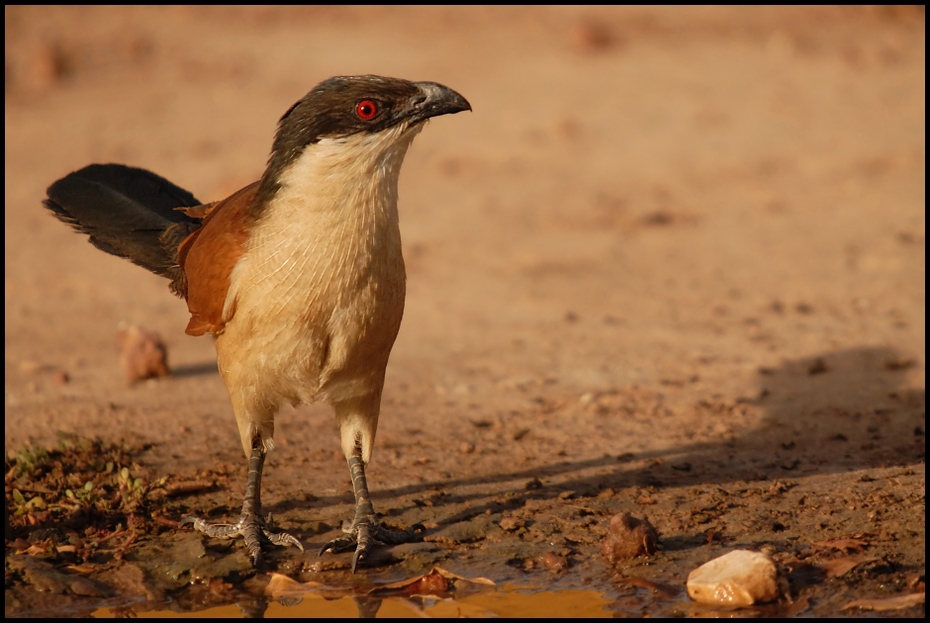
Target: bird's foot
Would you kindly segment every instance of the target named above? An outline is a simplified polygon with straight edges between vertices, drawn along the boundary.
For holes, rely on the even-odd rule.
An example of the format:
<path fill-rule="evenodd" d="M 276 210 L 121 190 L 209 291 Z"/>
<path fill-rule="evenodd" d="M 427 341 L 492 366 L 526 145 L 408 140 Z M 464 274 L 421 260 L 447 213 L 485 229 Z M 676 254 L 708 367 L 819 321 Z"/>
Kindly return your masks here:
<path fill-rule="evenodd" d="M 373 545 L 395 545 L 410 542 L 420 533 L 424 531 L 425 527 L 418 523 L 404 530 L 393 530 L 382 526 L 374 514 L 361 517 L 357 517 L 348 528 L 344 528 L 345 536 L 336 538 L 328 542 L 320 549 L 319 556 L 328 551 L 339 553 L 355 549 L 351 570 L 355 573 L 359 563 L 367 559 Z"/>
<path fill-rule="evenodd" d="M 304 547 L 298 539 L 285 532 L 274 532 L 269 529 L 265 520 L 255 513 L 243 513 L 235 524 L 225 524 L 221 523 L 211 524 L 202 519 L 194 517 L 185 517 L 180 521 L 181 525 L 189 523 L 193 524 L 194 528 L 208 536 L 216 538 L 230 538 L 243 537 L 252 559 L 253 566 L 258 567 L 262 558 L 261 546 L 263 542 L 284 546 L 292 545 L 304 552 Z M 272 518 L 269 513 L 268 524 Z"/>

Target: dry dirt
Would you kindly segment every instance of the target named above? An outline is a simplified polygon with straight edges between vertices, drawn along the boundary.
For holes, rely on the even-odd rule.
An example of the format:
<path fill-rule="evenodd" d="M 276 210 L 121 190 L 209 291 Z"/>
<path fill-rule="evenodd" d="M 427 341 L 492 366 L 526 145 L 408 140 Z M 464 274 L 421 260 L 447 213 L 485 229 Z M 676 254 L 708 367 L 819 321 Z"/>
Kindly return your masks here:
<path fill-rule="evenodd" d="M 186 310 L 161 279 L 98 251 L 45 213 L 40 203 L 50 182 L 91 162 L 120 162 L 151 169 L 209 201 L 259 178 L 278 117 L 317 82 L 334 74 L 373 73 L 445 83 L 468 97 L 475 112 L 434 120 L 412 147 L 401 177 L 401 214 L 409 281 L 406 315 L 391 361 L 370 480 L 376 507 L 390 524 L 425 523 L 424 542 L 381 551 L 370 569 L 348 575 L 349 554 L 315 556 L 351 511 L 351 492 L 333 418 L 325 405 L 283 410 L 266 470 L 265 509 L 309 546 L 306 551 L 275 549 L 269 567 L 292 578 L 361 590 L 441 566 L 461 575 L 549 592 L 559 595 L 601 595 L 603 614 L 707 614 L 683 594 L 688 571 L 734 548 L 766 551 L 781 565 L 782 599 L 744 614 L 827 615 L 868 613 L 851 602 L 920 617 L 925 565 L 925 29 L 922 9 L 366 8 L 6 8 L 5 272 L 7 505 L 5 606 L 7 615 L 192 610 L 236 602 L 246 614 L 264 613 L 266 574 L 251 574 L 241 545 L 208 540 L 174 523 L 190 511 L 230 518 L 238 512 L 246 467 L 210 339 L 185 337 Z M 141 325 L 165 337 L 174 377 L 127 387 L 120 372 L 116 336 L 121 323 Z M 657 554 L 609 563 L 600 550 L 611 517 L 622 510 L 649 521 L 659 533 Z M 355 601 L 363 614 L 374 606 L 368 596 Z"/>

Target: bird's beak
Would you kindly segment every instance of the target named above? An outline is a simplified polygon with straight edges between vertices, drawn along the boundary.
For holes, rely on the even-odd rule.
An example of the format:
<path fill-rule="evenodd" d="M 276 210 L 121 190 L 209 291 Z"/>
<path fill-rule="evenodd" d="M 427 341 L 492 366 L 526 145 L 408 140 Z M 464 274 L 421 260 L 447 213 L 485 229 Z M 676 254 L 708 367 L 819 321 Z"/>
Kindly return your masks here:
<path fill-rule="evenodd" d="M 472 110 L 470 105 L 464 97 L 455 91 L 443 85 L 432 82 L 418 82 L 414 84 L 421 92 L 409 99 L 407 120 L 411 123 L 416 123 L 437 116 Z"/>

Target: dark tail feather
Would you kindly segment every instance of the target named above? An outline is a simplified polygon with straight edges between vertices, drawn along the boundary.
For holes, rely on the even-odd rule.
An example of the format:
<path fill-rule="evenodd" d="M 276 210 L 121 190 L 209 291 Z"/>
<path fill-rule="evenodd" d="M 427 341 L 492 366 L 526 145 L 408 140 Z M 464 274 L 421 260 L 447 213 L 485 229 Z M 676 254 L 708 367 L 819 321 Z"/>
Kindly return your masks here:
<path fill-rule="evenodd" d="M 95 164 L 74 172 L 53 183 L 47 190 L 48 199 L 42 202 L 58 219 L 72 226 L 76 231 L 89 235 L 89 241 L 100 250 L 125 258 L 159 275 L 175 279 L 177 270 L 177 244 L 171 244 L 199 226 L 200 220 L 188 216 L 173 208 L 199 206 L 200 202 L 189 192 L 147 170 L 115 164 Z"/>

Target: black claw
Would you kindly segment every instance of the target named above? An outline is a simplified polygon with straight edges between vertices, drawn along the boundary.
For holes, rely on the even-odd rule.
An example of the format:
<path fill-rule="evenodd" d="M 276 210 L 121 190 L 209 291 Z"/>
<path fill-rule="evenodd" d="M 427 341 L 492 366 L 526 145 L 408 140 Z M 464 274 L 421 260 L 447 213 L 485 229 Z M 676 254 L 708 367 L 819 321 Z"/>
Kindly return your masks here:
<path fill-rule="evenodd" d="M 352 562 L 352 570 L 354 574 L 359 564 L 367 560 L 373 545 L 396 545 L 410 541 L 417 534 L 425 530 L 424 526 L 417 524 L 406 530 L 395 531 L 383 527 L 373 509 L 365 475 L 365 464 L 361 457 L 361 449 L 359 445 L 355 454 L 347 457 L 355 498 L 355 515 L 350 527 L 344 530 L 347 535 L 329 541 L 320 551 L 320 556 L 327 551 L 338 552 L 348 550 L 354 546 L 356 550 Z"/>
<path fill-rule="evenodd" d="M 363 561 L 367 556 L 367 551 L 363 551 L 362 549 L 357 549 L 353 557 L 352 568 L 352 573 L 355 574 L 357 570 L 358 564 Z"/>
<path fill-rule="evenodd" d="M 335 553 L 339 553 L 350 550 L 352 546 L 356 545 L 356 541 L 354 537 L 350 536 L 342 536 L 344 537 L 339 537 L 328 542 L 321 548 L 318 555 L 321 556 L 328 551 Z"/>
<path fill-rule="evenodd" d="M 367 560 L 371 551 L 372 545 L 396 545 L 409 542 L 418 534 L 425 531 L 425 527 L 418 523 L 405 530 L 396 531 L 384 527 L 377 520 L 367 519 L 354 522 L 346 535 L 330 540 L 319 551 L 320 557 L 329 550 L 333 553 L 341 553 L 355 548 L 352 563 L 352 570 L 354 574 L 360 564 Z"/>

